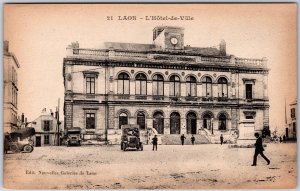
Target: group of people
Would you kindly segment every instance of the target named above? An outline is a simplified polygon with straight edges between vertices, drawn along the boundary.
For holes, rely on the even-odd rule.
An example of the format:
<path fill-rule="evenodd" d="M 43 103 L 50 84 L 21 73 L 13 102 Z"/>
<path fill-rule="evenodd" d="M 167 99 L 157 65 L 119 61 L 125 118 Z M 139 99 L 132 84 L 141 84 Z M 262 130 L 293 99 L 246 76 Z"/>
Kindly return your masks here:
<path fill-rule="evenodd" d="M 267 164 L 268 165 L 269 165 L 271 161 L 264 155 L 263 150 L 264 152 L 263 144 L 263 140 L 261 136 L 259 136 L 259 133 L 256 133 L 254 134 L 256 138 L 256 143 L 254 144 L 255 148 L 255 150 L 253 158 L 253 162 L 251 166 L 256 166 L 257 164 L 257 159 L 258 155 L 260 155 L 266 160 Z M 157 146 L 158 142 L 157 135 L 154 135 L 154 138 L 152 138 L 153 150 L 153 151 L 156 150 L 157 152 Z M 180 138 L 181 140 L 182 145 L 184 145 L 184 142 L 186 138 L 183 133 Z M 224 139 L 222 133 L 220 136 L 220 142 L 222 146 Z M 191 138 L 192 146 L 193 144 L 194 146 L 195 138 L 192 134 Z"/>

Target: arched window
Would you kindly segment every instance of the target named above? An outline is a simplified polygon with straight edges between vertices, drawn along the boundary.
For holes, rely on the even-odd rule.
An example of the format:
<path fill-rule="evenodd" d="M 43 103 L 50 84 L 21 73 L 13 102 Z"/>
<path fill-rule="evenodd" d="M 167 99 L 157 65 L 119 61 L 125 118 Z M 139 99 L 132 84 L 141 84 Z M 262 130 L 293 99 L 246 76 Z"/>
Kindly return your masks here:
<path fill-rule="evenodd" d="M 196 84 L 196 78 L 192 76 L 189 76 L 186 81 L 186 86 L 187 96 L 195 96 L 197 95 L 196 91 L 197 93 Z"/>
<path fill-rule="evenodd" d="M 170 119 L 170 134 L 180 134 L 180 117 L 179 113 L 175 112 L 173 112 L 172 114 L 171 112 Z"/>
<path fill-rule="evenodd" d="M 164 118 L 162 112 L 155 112 L 153 116 L 153 128 L 157 130 L 158 134 L 164 134 Z"/>
<path fill-rule="evenodd" d="M 130 88 L 129 83 L 129 75 L 125 73 L 121 73 L 120 75 L 119 73 L 118 80 L 118 94 L 129 94 L 130 90 L 129 92 L 130 89 L 129 86 Z"/>
<path fill-rule="evenodd" d="M 226 115 L 225 114 L 221 114 L 219 117 L 219 128 L 217 129 L 222 130 L 226 130 Z"/>
<path fill-rule="evenodd" d="M 187 127 L 187 134 L 196 134 L 197 130 L 197 125 L 196 114 L 194 112 L 190 112 L 190 114 L 189 112 L 186 119 Z"/>
<path fill-rule="evenodd" d="M 122 125 L 127 125 L 128 123 L 128 117 L 126 113 L 121 113 L 119 116 L 119 128 L 120 130 Z"/>
<path fill-rule="evenodd" d="M 227 79 L 223 77 L 221 77 L 220 79 L 219 77 L 218 84 L 218 97 L 228 97 L 228 90 Z"/>
<path fill-rule="evenodd" d="M 174 75 L 170 77 L 170 96 L 180 96 L 180 78 L 178 76 Z"/>
<path fill-rule="evenodd" d="M 205 114 L 203 117 L 203 128 L 210 129 L 211 129 L 211 120 L 212 118 L 210 114 Z"/>
<path fill-rule="evenodd" d="M 212 80 L 211 78 L 206 76 L 206 78 L 205 76 L 202 80 L 203 86 L 202 84 L 203 88 L 203 96 L 206 97 L 212 97 Z"/>
<path fill-rule="evenodd" d="M 137 117 L 137 124 L 139 125 L 140 129 L 145 130 L 145 114 L 142 112 L 138 112 Z"/>
<path fill-rule="evenodd" d="M 162 76 L 158 74 L 156 74 L 153 78 L 153 95 L 159 96 L 163 96 L 164 94 L 164 80 Z"/>
<path fill-rule="evenodd" d="M 135 83 L 136 85 L 135 89 L 136 95 L 147 95 L 147 79 L 145 75 L 141 73 L 139 73 L 139 75 L 138 73 L 136 77 L 135 80 L 136 78 L 136 83 Z"/>

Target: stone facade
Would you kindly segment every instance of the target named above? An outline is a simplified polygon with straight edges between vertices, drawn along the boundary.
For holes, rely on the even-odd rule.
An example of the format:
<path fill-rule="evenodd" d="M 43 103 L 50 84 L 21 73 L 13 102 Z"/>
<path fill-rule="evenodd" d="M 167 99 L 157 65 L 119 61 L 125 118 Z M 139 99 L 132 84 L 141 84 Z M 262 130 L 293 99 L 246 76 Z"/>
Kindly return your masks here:
<path fill-rule="evenodd" d="M 18 70 L 20 67 L 20 65 L 18 61 L 16 56 L 11 52 L 9 52 L 9 43 L 8 41 L 4 41 L 4 53 L 3 70 L 4 80 L 3 78 L 4 84 L 4 111 L 3 109 L 4 115 L 4 132 L 8 132 L 9 133 L 15 131 L 18 127 L 18 94 Z"/>
<path fill-rule="evenodd" d="M 107 133 L 110 140 L 110 132 L 118 132 L 122 124 L 139 124 L 143 130 L 154 128 L 160 136 L 169 135 L 180 136 L 177 134 L 204 134 L 212 143 L 222 134 L 229 138 L 238 134 L 240 140 L 252 139 L 255 131 L 260 131 L 269 125 L 268 74 L 267 62 L 266 58 L 260 59 L 251 59 L 239 58 L 226 53 L 226 44 L 223 39 L 220 44 L 220 50 L 216 48 L 207 48 L 184 46 L 184 29 L 179 27 L 156 27 L 153 31 L 153 44 L 115 43 L 105 43 L 107 49 L 85 49 L 79 48 L 79 43 L 73 43 L 67 47 L 67 55 L 64 59 L 63 72 L 65 90 L 64 111 L 66 128 L 81 127 L 85 139 L 97 139 Z"/>

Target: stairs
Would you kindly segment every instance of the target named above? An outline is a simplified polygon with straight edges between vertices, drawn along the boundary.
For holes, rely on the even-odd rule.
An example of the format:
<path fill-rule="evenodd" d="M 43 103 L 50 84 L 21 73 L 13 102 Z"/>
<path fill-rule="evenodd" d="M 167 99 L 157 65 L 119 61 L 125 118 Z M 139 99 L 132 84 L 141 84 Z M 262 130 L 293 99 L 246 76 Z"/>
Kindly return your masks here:
<path fill-rule="evenodd" d="M 180 138 L 181 134 L 171 134 L 167 135 L 162 135 L 161 138 L 162 145 L 181 145 L 181 140 Z M 195 140 L 195 144 L 209 144 L 210 142 L 206 137 L 205 135 L 200 134 L 196 134 L 195 136 L 194 134 Z M 185 134 L 186 140 L 185 138 L 184 144 L 187 145 L 192 145 L 191 140 L 191 135 L 187 134 Z"/>

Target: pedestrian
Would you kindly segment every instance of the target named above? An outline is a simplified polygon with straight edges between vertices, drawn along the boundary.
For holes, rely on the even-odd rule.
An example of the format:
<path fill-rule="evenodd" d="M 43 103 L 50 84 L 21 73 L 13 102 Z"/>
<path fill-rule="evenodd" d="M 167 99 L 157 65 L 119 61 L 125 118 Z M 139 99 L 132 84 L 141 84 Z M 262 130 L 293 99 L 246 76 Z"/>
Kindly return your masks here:
<path fill-rule="evenodd" d="M 192 145 L 194 145 L 195 139 L 196 138 L 192 135 L 191 139 Z"/>
<path fill-rule="evenodd" d="M 154 135 L 154 138 L 152 138 L 153 150 L 154 152 L 154 148 L 157 152 L 157 141 L 158 143 L 157 135 Z"/>
<path fill-rule="evenodd" d="M 267 165 L 271 164 L 270 163 L 270 161 L 263 153 L 264 150 L 262 142 L 263 142 L 262 137 L 259 136 L 259 133 L 256 133 L 254 134 L 257 139 L 255 145 L 255 151 L 253 159 L 253 164 L 250 166 L 256 166 L 257 164 L 257 157 L 259 154 L 267 161 Z"/>
<path fill-rule="evenodd" d="M 286 137 L 287 136 L 283 135 L 283 143 L 287 142 L 286 141 Z"/>
<path fill-rule="evenodd" d="M 186 139 L 186 138 L 183 133 L 180 138 L 181 139 L 182 147 L 184 144 L 184 139 Z"/>
<path fill-rule="evenodd" d="M 220 143 L 222 146 L 223 143 L 223 139 L 224 141 L 222 133 L 220 136 Z"/>

